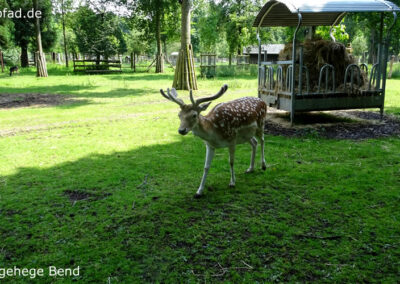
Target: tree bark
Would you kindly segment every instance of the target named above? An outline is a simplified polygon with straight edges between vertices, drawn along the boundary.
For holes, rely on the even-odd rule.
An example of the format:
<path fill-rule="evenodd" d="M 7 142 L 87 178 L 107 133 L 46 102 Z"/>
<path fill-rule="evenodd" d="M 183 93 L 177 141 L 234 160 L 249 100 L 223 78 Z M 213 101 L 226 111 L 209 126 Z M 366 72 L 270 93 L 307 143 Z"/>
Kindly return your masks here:
<path fill-rule="evenodd" d="M 28 52 L 28 48 L 27 44 L 23 43 L 25 44 L 21 44 L 21 67 L 29 67 L 29 61 Z"/>
<path fill-rule="evenodd" d="M 99 68 L 101 57 L 101 56 L 98 52 L 96 55 L 96 67 L 98 71 L 100 67 Z"/>
<path fill-rule="evenodd" d="M 0 57 L 1 69 L 2 71 L 0 72 L 4 73 L 4 65 L 3 54 L 1 50 L 0 53 Z"/>
<path fill-rule="evenodd" d="M 370 44 L 369 49 L 369 53 L 368 62 L 369 64 L 373 64 L 376 63 L 376 59 L 375 44 L 375 37 L 376 33 L 375 29 L 372 29 L 371 32 Z"/>
<path fill-rule="evenodd" d="M 197 82 L 195 73 L 193 53 L 193 49 L 191 43 L 190 30 L 191 14 L 191 10 L 193 6 L 193 0 L 182 0 L 181 3 L 182 18 L 181 23 L 181 49 L 180 49 L 174 76 L 173 87 L 178 90 L 189 90 L 187 89 L 197 90 Z"/>
<path fill-rule="evenodd" d="M 66 34 L 65 29 L 65 15 L 64 4 L 64 0 L 62 0 L 62 4 L 61 2 L 62 8 L 62 23 L 63 35 L 64 45 L 65 61 L 66 67 L 69 67 L 68 53 L 67 48 Z"/>
<path fill-rule="evenodd" d="M 133 69 L 135 73 L 136 71 L 136 59 L 137 57 L 135 51 L 133 54 Z"/>
<path fill-rule="evenodd" d="M 40 19 L 36 16 L 35 22 L 36 34 L 37 46 L 38 50 L 36 54 L 37 75 L 37 77 L 48 77 L 46 62 L 45 56 L 43 52 L 41 36 L 40 25 Z M 38 0 L 33 0 L 34 7 L 35 11 L 39 10 Z"/>

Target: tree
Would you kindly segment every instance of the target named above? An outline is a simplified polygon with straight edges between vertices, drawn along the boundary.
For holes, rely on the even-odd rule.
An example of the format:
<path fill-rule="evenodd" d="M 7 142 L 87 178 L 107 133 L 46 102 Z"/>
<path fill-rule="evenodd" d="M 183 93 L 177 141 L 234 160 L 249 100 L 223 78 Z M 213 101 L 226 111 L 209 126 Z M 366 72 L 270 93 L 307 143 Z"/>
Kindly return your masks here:
<path fill-rule="evenodd" d="M 11 27 L 11 21 L 5 17 L 0 17 L 0 50 L 1 50 L 8 47 L 11 41 L 11 31 L 10 33 Z M 2 11 L 5 9 L 3 8 L 8 8 L 8 6 L 5 0 L 0 0 L 0 10 Z"/>
<path fill-rule="evenodd" d="M 80 52 L 92 56 L 96 56 L 98 66 L 99 64 L 101 56 L 108 58 L 113 55 L 126 51 L 126 44 L 121 27 L 121 23 L 119 18 L 111 12 L 101 11 L 94 11 L 88 6 L 81 6 L 75 13 L 75 17 L 73 27 L 74 32 L 76 36 L 76 41 L 78 45 Z"/>
<path fill-rule="evenodd" d="M 133 17 L 128 22 L 129 32 L 126 33 L 125 36 L 127 44 L 127 48 L 131 53 L 131 67 L 136 73 L 136 56 L 146 51 L 149 47 L 149 43 L 148 38 L 145 31 L 141 29 L 140 28 L 139 22 L 142 21 L 137 18 L 138 17 Z"/>
<path fill-rule="evenodd" d="M 221 6 L 224 11 L 226 27 L 226 38 L 228 43 L 229 49 L 229 63 L 231 64 L 232 55 L 236 54 L 240 55 L 241 53 L 242 55 L 243 47 L 250 44 L 255 43 L 256 38 L 255 31 L 252 27 L 256 13 L 258 12 L 262 5 L 261 0 L 235 0 L 233 1 L 223 0 L 219 2 Z"/>
<path fill-rule="evenodd" d="M 63 43 L 65 58 L 65 62 L 67 68 L 69 65 L 68 50 L 68 46 L 66 32 L 66 14 L 71 7 L 72 3 L 72 1 L 70 0 L 61 0 L 61 4 L 60 2 L 61 8 L 61 17 L 63 36 Z"/>
<path fill-rule="evenodd" d="M 346 26 L 343 22 L 338 25 L 334 26 L 332 29 L 332 34 L 336 40 L 345 44 L 347 43 L 349 39 L 349 35 L 346 30 Z M 327 26 L 321 26 L 317 28 L 315 33 L 324 39 L 328 40 L 331 38 L 330 34 L 331 30 L 331 27 Z"/>
<path fill-rule="evenodd" d="M 46 62 L 45 56 L 43 52 L 42 43 L 41 33 L 40 24 L 40 19 L 39 17 L 35 17 L 35 25 L 36 35 L 37 47 L 36 58 L 37 76 L 40 77 L 48 77 Z M 35 11 L 40 11 L 39 9 L 39 5 L 38 0 L 33 0 L 34 8 Z"/>
<path fill-rule="evenodd" d="M 179 52 L 175 73 L 173 84 L 173 88 L 180 90 L 188 89 L 197 90 L 197 82 L 195 74 L 193 55 L 193 49 L 191 43 L 191 35 L 190 31 L 191 17 L 191 12 L 193 5 L 193 0 L 180 0 L 181 6 L 181 48 Z"/>
<path fill-rule="evenodd" d="M 142 27 L 147 29 L 150 34 L 154 34 L 155 38 L 156 46 L 156 73 L 163 73 L 164 69 L 164 63 L 162 45 L 162 41 L 166 42 L 166 38 L 164 35 L 164 41 L 162 34 L 166 35 L 167 26 L 174 25 L 174 21 L 168 21 L 168 18 L 173 18 L 173 15 L 176 14 L 177 6 L 176 0 L 137 0 L 134 9 L 141 16 L 141 23 Z"/>
<path fill-rule="evenodd" d="M 355 56 L 363 56 L 364 52 L 368 49 L 367 39 L 366 38 L 362 33 L 358 33 L 354 38 L 352 42 L 352 44 L 353 52 Z"/>
<path fill-rule="evenodd" d="M 14 26 L 14 37 L 13 37 L 15 44 L 21 48 L 21 67 L 29 67 L 28 50 L 30 43 L 35 50 L 37 47 L 35 24 L 36 20 L 28 17 L 23 17 L 21 18 L 14 18 L 12 19 Z M 52 4 L 50 0 L 40 0 L 40 3 L 38 0 L 39 9 L 41 12 L 41 17 L 39 21 L 41 31 L 42 47 L 45 50 L 50 49 L 56 41 L 57 35 L 56 30 L 53 25 L 52 12 Z M 23 15 L 26 15 L 28 11 L 32 9 L 33 6 L 31 1 L 19 0 L 8 0 L 9 9 L 16 11 L 21 9 Z"/>
<path fill-rule="evenodd" d="M 200 50 L 203 52 L 215 52 L 218 42 L 221 40 L 223 31 L 224 31 L 223 14 L 221 7 L 214 2 L 206 1 L 202 1 L 197 7 L 196 11 L 193 16 L 197 33 L 199 35 L 200 43 Z"/>

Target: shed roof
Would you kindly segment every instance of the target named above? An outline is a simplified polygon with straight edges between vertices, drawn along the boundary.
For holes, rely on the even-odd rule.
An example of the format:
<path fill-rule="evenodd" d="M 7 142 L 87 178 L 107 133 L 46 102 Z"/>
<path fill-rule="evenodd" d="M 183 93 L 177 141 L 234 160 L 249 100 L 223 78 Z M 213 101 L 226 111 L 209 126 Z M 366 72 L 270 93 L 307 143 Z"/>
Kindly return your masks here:
<path fill-rule="evenodd" d="M 262 48 L 262 51 L 267 51 L 268 54 L 279 54 L 281 51 L 285 46 L 285 44 L 263 44 L 261 48 Z M 259 48 L 258 46 L 249 46 L 251 47 L 247 47 L 243 48 L 243 54 L 257 54 L 258 56 Z"/>
<path fill-rule="evenodd" d="M 298 22 L 298 18 L 297 14 L 299 11 L 302 15 L 302 25 L 307 26 L 332 25 L 339 22 L 344 17 L 347 12 L 385 12 L 400 11 L 399 7 L 389 1 L 383 0 L 304 0 L 269 0 L 263 7 L 257 16 L 253 25 L 254 27 L 273 26 L 297 26 Z"/>

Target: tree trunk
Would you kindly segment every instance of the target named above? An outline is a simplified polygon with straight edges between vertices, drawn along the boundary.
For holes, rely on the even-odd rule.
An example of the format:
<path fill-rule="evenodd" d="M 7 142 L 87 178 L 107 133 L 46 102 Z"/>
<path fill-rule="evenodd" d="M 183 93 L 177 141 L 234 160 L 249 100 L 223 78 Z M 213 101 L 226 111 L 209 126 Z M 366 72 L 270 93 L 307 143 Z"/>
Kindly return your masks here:
<path fill-rule="evenodd" d="M 66 37 L 65 26 L 65 15 L 64 4 L 64 0 L 62 0 L 62 4 L 61 2 L 62 8 L 62 21 L 63 37 L 64 45 L 65 61 L 66 67 L 69 67 L 69 62 L 68 58 L 67 45 Z"/>
<path fill-rule="evenodd" d="M 161 11 L 157 10 L 156 13 L 156 38 L 157 46 L 156 65 L 156 73 L 163 73 L 164 71 L 164 63 L 162 51 L 161 32 Z"/>
<path fill-rule="evenodd" d="M 371 32 L 370 42 L 369 51 L 368 63 L 371 64 L 372 64 L 376 63 L 376 59 L 375 44 L 375 37 L 376 33 L 375 29 L 372 29 Z"/>
<path fill-rule="evenodd" d="M 41 36 L 40 25 L 40 21 L 39 17 L 36 17 L 35 21 L 36 35 L 37 45 L 38 49 L 36 58 L 37 66 L 37 76 L 40 77 L 48 77 L 46 62 L 45 55 L 43 52 Z M 39 11 L 39 9 L 38 0 L 33 0 L 34 7 L 35 11 Z"/>
<path fill-rule="evenodd" d="M 136 71 L 136 54 L 137 53 L 133 52 L 133 69 L 135 73 Z"/>
<path fill-rule="evenodd" d="M 181 47 L 177 61 L 174 78 L 173 85 L 174 88 L 180 90 L 189 90 L 187 89 L 197 90 L 197 82 L 195 73 L 193 53 L 193 49 L 191 43 L 190 33 L 191 11 L 193 4 L 193 0 L 183 0 L 181 6 L 182 16 L 181 25 Z"/>
<path fill-rule="evenodd" d="M 233 65 L 232 64 L 232 53 L 229 53 L 229 66 Z"/>
<path fill-rule="evenodd" d="M 100 67 L 99 68 L 101 57 L 101 56 L 98 52 L 96 55 L 96 67 L 98 71 Z"/>
<path fill-rule="evenodd" d="M 29 63 L 28 50 L 27 44 L 23 43 L 22 45 L 21 43 L 21 67 L 29 67 Z"/>
<path fill-rule="evenodd" d="M 3 55 L 2 51 L 0 51 L 0 55 L 1 69 L 2 71 L 0 72 L 4 73 L 4 64 Z"/>
<path fill-rule="evenodd" d="M 164 37 L 163 42 L 163 52 L 166 59 L 168 60 L 168 53 L 167 48 L 166 37 Z"/>

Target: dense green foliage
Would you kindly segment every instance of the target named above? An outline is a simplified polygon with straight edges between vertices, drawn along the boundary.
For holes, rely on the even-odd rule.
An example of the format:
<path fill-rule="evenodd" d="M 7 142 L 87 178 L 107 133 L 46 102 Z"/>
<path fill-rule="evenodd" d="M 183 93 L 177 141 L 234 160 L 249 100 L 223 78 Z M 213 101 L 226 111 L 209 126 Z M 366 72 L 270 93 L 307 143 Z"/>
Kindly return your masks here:
<path fill-rule="evenodd" d="M 107 58 L 112 55 L 121 54 L 127 51 L 125 39 L 124 39 L 120 19 L 110 12 L 96 13 L 87 6 L 81 6 L 76 12 L 73 30 L 74 30 L 76 37 L 76 41 L 80 51 L 85 54 L 97 56 L 101 55 Z"/>
<path fill-rule="evenodd" d="M 21 63 L 23 66 L 27 66 L 28 54 L 27 56 L 28 45 L 31 45 L 33 50 L 36 50 L 36 37 L 33 18 L 25 17 L 20 18 L 12 18 L 13 24 L 12 30 L 14 42 L 16 46 L 21 47 Z M 57 33 L 56 28 L 52 14 L 52 4 L 51 0 L 41 0 L 39 3 L 39 9 L 41 13 L 40 23 L 43 48 L 46 52 L 51 50 L 57 38 Z M 9 9 L 15 11 L 21 9 L 24 16 L 34 7 L 32 1 L 18 0 L 8 1 Z"/>
<path fill-rule="evenodd" d="M 178 0 L 169 0 L 135 1 L 119 0 L 90 2 L 85 6 L 75 5 L 73 0 L 39 0 L 45 16 L 42 21 L 42 30 L 43 44 L 46 51 L 62 52 L 64 43 L 62 33 L 62 16 L 61 3 L 64 3 L 65 13 L 66 37 L 68 52 L 75 54 L 101 55 L 107 57 L 125 53 L 134 53 L 153 57 L 157 54 L 168 54 L 179 49 L 181 12 Z M 252 26 L 255 17 L 266 1 L 258 0 L 236 0 L 232 1 L 218 0 L 194 0 L 194 7 L 192 13 L 192 25 L 191 40 L 196 55 L 203 53 L 215 53 L 220 57 L 233 57 L 243 52 L 244 48 L 257 44 L 256 31 Z M 375 13 L 348 14 L 340 25 L 334 28 L 334 34 L 336 39 L 346 44 L 352 44 L 355 48 L 356 55 L 360 56 L 368 51 L 370 64 L 376 59 L 380 16 Z M 3 18 L 0 22 L 0 44 L 2 48 L 15 48 L 8 43 L 13 42 L 17 48 L 23 48 L 23 54 L 35 50 L 35 43 L 33 39 L 33 23 L 28 19 L 20 19 L 6 22 Z M 274 27 L 260 30 L 262 42 L 269 43 L 285 43 L 291 41 L 293 28 Z M 400 25 L 395 25 L 388 54 L 398 55 L 400 51 Z M 8 5 L 11 10 L 22 7 L 24 11 L 31 8 L 31 2 L 23 0 L 10 1 L 6 0 L 1 0 L 0 7 Z M 318 27 L 316 33 L 323 38 L 329 39 L 329 27 Z M 385 19 L 386 27 L 391 24 L 392 18 L 389 14 Z M 399 0 L 392 1 L 399 4 Z"/>

